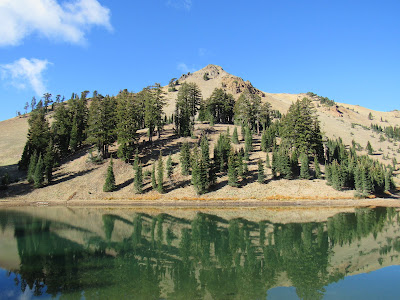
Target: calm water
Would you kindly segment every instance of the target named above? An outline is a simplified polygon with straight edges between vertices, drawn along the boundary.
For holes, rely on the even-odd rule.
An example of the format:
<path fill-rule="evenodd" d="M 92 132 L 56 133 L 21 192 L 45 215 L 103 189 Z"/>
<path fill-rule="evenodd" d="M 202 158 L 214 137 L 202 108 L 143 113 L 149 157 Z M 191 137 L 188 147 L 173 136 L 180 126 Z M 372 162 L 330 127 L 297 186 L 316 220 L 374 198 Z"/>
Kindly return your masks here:
<path fill-rule="evenodd" d="M 115 210 L 51 208 L 0 209 L 0 299 L 32 298 L 89 299 L 309 299 L 398 299 L 400 294 L 400 257 L 400 217 L 395 209 L 356 209 L 354 213 L 340 213 L 323 222 L 295 223 L 273 223 L 259 213 L 256 221 L 232 214 L 227 216 L 223 211 L 204 213 L 182 211 L 182 213 L 139 212 L 134 210 Z"/>

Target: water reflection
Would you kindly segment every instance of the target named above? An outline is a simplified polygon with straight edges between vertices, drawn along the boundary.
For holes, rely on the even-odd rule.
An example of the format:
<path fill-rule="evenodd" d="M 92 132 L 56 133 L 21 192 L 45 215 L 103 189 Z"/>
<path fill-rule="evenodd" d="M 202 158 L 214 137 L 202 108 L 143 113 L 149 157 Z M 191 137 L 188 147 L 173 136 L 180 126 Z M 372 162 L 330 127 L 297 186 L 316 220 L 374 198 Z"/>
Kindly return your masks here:
<path fill-rule="evenodd" d="M 378 260 L 390 255 L 391 259 L 396 258 L 400 249 L 400 236 L 396 230 L 399 222 L 398 212 L 390 208 L 372 209 L 357 209 L 355 213 L 342 213 L 329 218 L 327 222 L 275 224 L 268 221 L 254 222 L 241 218 L 228 220 L 215 215 L 199 213 L 192 219 L 179 218 L 166 214 L 153 215 L 142 213 L 132 213 L 131 217 L 109 213 L 87 217 L 97 217 L 101 228 L 96 230 L 44 218 L 35 217 L 26 212 L 0 211 L 0 224 L 2 231 L 13 229 L 20 261 L 20 267 L 9 274 L 23 293 L 28 286 L 35 296 L 46 295 L 79 298 L 83 295 L 87 299 L 97 298 L 174 299 L 201 299 L 207 297 L 214 299 L 265 299 L 270 288 L 281 285 L 294 286 L 298 297 L 304 299 L 323 299 L 326 286 L 343 278 L 351 265 L 344 269 L 332 262 L 333 257 L 343 249 L 355 249 L 364 240 L 376 240 L 384 231 L 386 235 L 385 241 L 374 244 L 377 248 L 371 248 L 369 252 L 378 254 Z M 353 255 L 361 256 L 366 254 L 359 250 L 353 250 Z M 394 233 L 387 237 L 387 231 Z"/>

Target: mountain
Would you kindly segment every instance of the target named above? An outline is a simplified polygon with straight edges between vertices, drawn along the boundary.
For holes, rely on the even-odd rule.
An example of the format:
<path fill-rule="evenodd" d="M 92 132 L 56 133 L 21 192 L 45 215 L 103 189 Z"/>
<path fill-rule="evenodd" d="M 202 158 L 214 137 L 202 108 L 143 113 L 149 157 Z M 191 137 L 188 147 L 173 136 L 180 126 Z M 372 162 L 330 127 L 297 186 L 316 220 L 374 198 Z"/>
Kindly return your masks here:
<path fill-rule="evenodd" d="M 208 98 L 215 88 L 221 88 L 232 95 L 236 99 L 245 91 L 259 95 L 263 102 L 270 102 L 272 110 L 279 110 L 282 114 L 286 113 L 291 104 L 298 99 L 305 97 L 311 98 L 321 124 L 321 129 L 325 136 L 331 139 L 341 138 L 346 145 L 359 144 L 359 153 L 366 154 L 365 148 L 369 140 L 374 150 L 373 157 L 385 164 L 392 164 L 392 158 L 400 162 L 400 148 L 398 142 L 381 132 L 377 132 L 371 129 L 371 124 L 378 124 L 381 128 L 390 127 L 395 128 L 400 126 L 400 111 L 382 112 L 371 110 L 362 106 L 330 102 L 324 105 L 324 98 L 311 93 L 291 94 L 279 93 L 279 94 L 262 91 L 253 86 L 250 81 L 246 81 L 225 71 L 222 67 L 214 65 L 207 65 L 206 67 L 193 73 L 183 74 L 178 80 L 177 90 L 183 82 L 192 82 L 198 85 L 204 99 Z M 74 154 L 55 171 L 55 183 L 42 189 L 32 191 L 29 186 L 21 182 L 15 185 L 13 190 L 0 194 L 1 197 L 17 195 L 34 199 L 91 199 L 102 198 L 111 196 L 101 192 L 105 171 L 107 164 L 99 165 L 90 165 L 87 161 L 87 151 Z M 353 191 L 338 192 L 325 185 L 325 181 L 320 180 L 308 181 L 296 181 L 281 180 L 270 182 L 262 188 L 255 182 L 239 189 L 231 190 L 223 184 L 219 190 L 211 192 L 205 197 L 230 198 L 239 199 L 249 197 L 249 193 L 256 198 L 264 197 L 277 198 L 284 196 L 306 198 L 353 198 Z M 28 116 L 22 116 L 0 122 L 0 173 L 9 172 L 15 178 L 23 178 L 24 174 L 17 172 L 17 163 L 21 156 L 26 139 L 28 127 Z M 175 163 L 179 162 L 178 148 L 183 138 L 173 139 L 173 125 L 167 125 L 160 141 L 156 138 L 153 149 L 146 149 L 145 163 L 144 168 L 149 170 L 160 149 L 164 149 L 164 155 L 172 154 Z M 120 199 L 132 198 L 133 185 L 132 180 L 133 173 L 130 165 L 118 160 L 114 163 L 118 190 L 111 195 Z M 167 194 L 169 198 L 194 197 L 194 193 L 186 178 L 176 174 L 170 183 L 171 187 Z M 209 129 L 211 140 L 215 142 L 220 132 L 225 132 L 229 126 L 231 134 L 235 126 L 218 124 L 212 128 L 205 124 L 197 124 L 198 134 L 203 129 Z M 163 88 L 167 104 L 164 110 L 167 116 L 174 113 L 178 91 L 169 91 L 169 85 Z M 265 155 L 259 151 L 252 154 L 252 161 L 260 158 L 265 159 Z M 141 140 L 147 139 L 145 130 L 140 130 Z M 249 164 L 250 171 L 255 170 L 256 165 Z M 179 174 L 179 165 L 174 171 Z M 315 190 L 324 192 L 316 194 Z M 395 170 L 395 175 L 398 176 L 399 172 Z M 208 80 L 204 80 L 207 73 Z M 51 119 L 52 111 L 48 117 Z M 160 197 L 154 195 L 150 197 Z"/>

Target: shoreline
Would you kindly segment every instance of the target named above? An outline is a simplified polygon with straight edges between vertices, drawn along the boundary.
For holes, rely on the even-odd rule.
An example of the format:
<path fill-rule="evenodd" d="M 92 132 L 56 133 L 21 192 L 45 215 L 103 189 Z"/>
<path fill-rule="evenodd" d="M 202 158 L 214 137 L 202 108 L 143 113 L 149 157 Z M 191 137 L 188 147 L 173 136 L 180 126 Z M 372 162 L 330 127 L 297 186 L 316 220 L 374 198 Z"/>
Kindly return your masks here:
<path fill-rule="evenodd" d="M 293 198 L 281 199 L 265 199 L 197 199 L 192 199 L 134 199 L 100 199 L 96 200 L 90 199 L 53 200 L 47 201 L 33 201 L 21 199 L 5 199 L 0 200 L 0 208 L 18 207 L 35 206 L 33 207 L 44 206 L 86 207 L 136 207 L 141 208 L 145 207 L 192 208 L 256 208 L 269 207 L 274 208 L 281 207 L 294 208 L 331 207 L 374 207 L 378 206 L 389 207 L 400 207 L 400 199 L 392 198 L 356 199 L 297 199 Z"/>

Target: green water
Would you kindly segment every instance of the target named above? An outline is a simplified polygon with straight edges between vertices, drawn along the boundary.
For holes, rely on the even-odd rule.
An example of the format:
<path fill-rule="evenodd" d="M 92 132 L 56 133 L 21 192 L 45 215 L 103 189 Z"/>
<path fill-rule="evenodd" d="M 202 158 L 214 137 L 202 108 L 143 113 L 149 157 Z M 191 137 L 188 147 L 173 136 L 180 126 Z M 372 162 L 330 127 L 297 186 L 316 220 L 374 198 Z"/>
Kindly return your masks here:
<path fill-rule="evenodd" d="M 28 298 L 33 297 L 68 299 L 311 299 L 391 299 L 399 297 L 400 261 L 400 219 L 397 211 L 391 208 L 365 209 L 356 209 L 354 213 L 339 213 L 322 222 L 274 223 L 261 216 L 255 221 L 233 214 L 226 216 L 222 211 L 202 213 L 181 213 L 186 216 L 181 218 L 179 210 L 173 214 L 118 210 L 51 208 L 0 209 L 0 299 Z"/>

